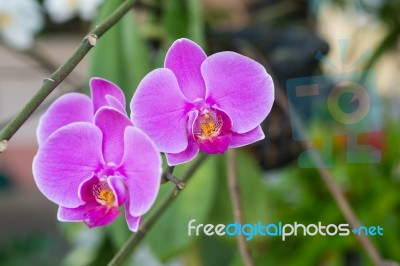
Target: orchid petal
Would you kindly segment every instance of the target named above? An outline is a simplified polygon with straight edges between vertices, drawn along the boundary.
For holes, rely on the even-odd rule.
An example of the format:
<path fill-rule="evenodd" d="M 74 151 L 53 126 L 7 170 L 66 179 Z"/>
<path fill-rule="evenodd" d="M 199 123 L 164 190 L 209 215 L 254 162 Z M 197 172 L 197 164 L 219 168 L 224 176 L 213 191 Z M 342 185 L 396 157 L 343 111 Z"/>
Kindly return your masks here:
<path fill-rule="evenodd" d="M 118 217 L 121 212 L 121 211 L 116 208 L 112 208 L 108 209 L 107 207 L 103 206 L 99 206 L 93 209 L 89 209 L 86 214 L 86 216 L 84 222 L 89 228 L 100 226 L 104 226 L 112 222 Z"/>
<path fill-rule="evenodd" d="M 93 122 L 93 109 L 92 104 L 90 98 L 83 94 L 77 93 L 68 93 L 55 100 L 45 113 L 41 118 L 37 130 L 37 135 L 39 146 L 41 146 L 48 137 L 55 131 L 61 127 L 69 124 L 75 122 Z"/>
<path fill-rule="evenodd" d="M 126 178 L 125 182 L 128 190 L 129 197 L 127 200 L 131 206 L 126 210 L 131 215 L 136 217 L 142 215 L 147 212 L 155 200 L 159 189 L 161 178 L 161 157 L 153 143 L 147 135 L 137 128 L 133 127 L 127 127 L 125 131 L 125 146 L 123 159 L 118 169 Z"/>
<path fill-rule="evenodd" d="M 194 122 L 197 118 L 198 116 L 198 112 L 199 111 L 195 110 L 188 113 L 188 126 L 187 124 L 189 134 L 188 139 L 188 145 L 186 149 L 182 152 L 178 153 L 165 153 L 168 165 L 172 166 L 188 162 L 195 158 L 197 155 L 199 151 L 199 149 L 197 145 L 194 140 L 193 130 Z"/>
<path fill-rule="evenodd" d="M 129 211 L 130 207 L 130 203 L 128 200 L 125 205 L 125 216 L 128 227 L 131 231 L 136 232 L 138 231 L 142 218 L 142 216 L 137 216 L 139 217 L 133 216 L 131 215 Z"/>
<path fill-rule="evenodd" d="M 191 101 L 193 101 L 199 98 L 204 99 L 205 93 L 205 85 L 201 73 L 201 65 L 207 56 L 199 45 L 187 39 L 179 39 L 172 44 L 167 53 L 165 61 L 165 67 L 173 71 L 178 81 L 180 88 L 185 96 Z"/>
<path fill-rule="evenodd" d="M 239 134 L 234 132 L 233 131 L 231 140 L 229 144 L 229 147 L 240 147 L 248 145 L 263 139 L 265 138 L 265 136 L 261 127 L 262 126 L 259 126 L 254 129 L 248 132 L 241 134 Z"/>
<path fill-rule="evenodd" d="M 129 118 L 118 111 L 112 108 L 108 107 L 101 107 L 97 112 L 94 119 L 97 127 L 99 127 L 103 134 L 103 152 L 104 158 L 107 163 L 113 163 L 118 165 L 122 159 L 124 147 L 124 132 L 126 127 L 133 125 Z"/>
<path fill-rule="evenodd" d="M 220 52 L 209 57 L 203 62 L 201 70 L 206 86 L 206 101 L 210 104 L 215 104 L 227 113 L 231 118 L 233 123 L 232 130 L 238 133 L 245 133 L 257 127 L 265 118 L 271 110 L 274 99 L 274 86 L 271 78 L 262 65 L 249 58 L 233 52 Z"/>
<path fill-rule="evenodd" d="M 199 151 L 199 149 L 197 145 L 193 139 L 191 138 L 188 143 L 188 147 L 182 152 L 174 154 L 170 153 L 166 153 L 165 155 L 166 155 L 167 162 L 169 166 L 172 166 L 185 163 L 190 161 L 194 159 L 197 155 Z"/>
<path fill-rule="evenodd" d="M 75 222 L 81 221 L 85 223 L 89 228 L 99 226 L 103 226 L 108 224 L 114 221 L 118 216 L 121 213 L 118 209 L 114 208 L 107 209 L 107 207 L 98 205 L 89 204 L 85 204 L 80 206 L 76 208 L 59 207 L 57 216 L 58 220 L 62 221 Z"/>
<path fill-rule="evenodd" d="M 78 193 L 79 197 L 85 202 L 88 203 L 98 204 L 93 193 L 93 187 L 99 183 L 99 178 L 95 175 L 93 173 L 92 177 L 89 178 L 83 181 L 80 185 L 78 189 Z"/>
<path fill-rule="evenodd" d="M 96 170 L 102 165 L 104 165 L 101 148 L 102 138 L 102 133 L 95 125 L 85 122 L 77 122 L 63 127 L 54 132 L 40 148 L 33 162 L 33 170 L 34 178 L 39 189 L 48 199 L 59 205 L 70 208 L 74 208 L 85 203 L 78 197 L 78 190 L 81 183 L 91 177 Z"/>
<path fill-rule="evenodd" d="M 125 97 L 121 89 L 115 84 L 107 80 L 99 78 L 92 78 L 90 81 L 90 85 L 93 102 L 94 110 L 95 112 L 103 106 L 107 106 L 108 102 L 106 96 L 109 95 L 113 96 L 116 99 L 120 102 L 122 106 L 126 107 Z"/>
<path fill-rule="evenodd" d="M 137 232 L 141 223 L 142 217 L 135 217 L 129 214 L 129 212 L 126 212 L 126 219 L 128 226 L 129 229 L 134 232 Z"/>
<path fill-rule="evenodd" d="M 211 139 L 201 140 L 198 141 L 198 145 L 199 149 L 206 153 L 211 154 L 223 154 L 228 148 L 231 139 L 231 135 L 227 133 L 227 135 L 218 136 Z"/>
<path fill-rule="evenodd" d="M 57 218 L 59 221 L 74 222 L 81 222 L 84 220 L 86 209 L 85 210 L 85 205 L 82 205 L 76 208 L 67 208 L 60 206 L 58 209 Z"/>
<path fill-rule="evenodd" d="M 155 143 L 160 152 L 178 153 L 186 149 L 188 144 L 186 128 L 187 122 L 187 111 L 189 103 L 185 98 L 180 89 L 177 81 L 171 70 L 167 69 L 156 69 L 148 74 L 140 83 L 131 103 L 132 119 L 134 125 L 143 130 Z"/>
<path fill-rule="evenodd" d="M 127 192 L 124 180 L 123 179 L 121 176 L 110 176 L 107 180 L 115 196 L 117 202 L 117 206 L 121 206 L 126 200 L 127 196 Z"/>
<path fill-rule="evenodd" d="M 127 115 L 125 108 L 126 107 L 122 105 L 120 101 L 119 101 L 114 97 L 110 95 L 106 95 L 105 97 L 108 105 L 109 106 L 117 110 L 122 113 L 122 114 Z"/>

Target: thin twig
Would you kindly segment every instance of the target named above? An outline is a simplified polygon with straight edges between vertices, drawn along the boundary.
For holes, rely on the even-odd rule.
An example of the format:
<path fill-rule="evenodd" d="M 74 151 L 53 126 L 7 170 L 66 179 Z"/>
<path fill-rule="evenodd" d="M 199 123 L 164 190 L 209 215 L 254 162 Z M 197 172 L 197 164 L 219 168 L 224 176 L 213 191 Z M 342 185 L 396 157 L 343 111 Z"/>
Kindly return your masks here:
<path fill-rule="evenodd" d="M 234 149 L 228 149 L 228 163 L 227 161 L 228 169 L 228 185 L 232 206 L 233 213 L 235 221 L 242 225 L 244 224 L 240 193 L 239 185 L 238 182 L 235 153 Z M 245 235 L 241 234 L 237 234 L 238 246 L 241 256 L 245 266 L 253 266 L 254 264 L 245 237 Z"/>
<path fill-rule="evenodd" d="M 38 63 L 41 68 L 47 72 L 53 72 L 56 68 L 57 70 L 58 65 L 52 57 L 37 43 L 35 43 L 33 47 L 29 50 L 22 54 L 20 55 L 28 57 Z M 71 73 L 65 78 L 65 82 L 69 84 L 71 86 L 80 90 L 82 85 L 81 82 L 86 78 L 77 71 Z"/>
<path fill-rule="evenodd" d="M 173 183 L 177 186 L 177 188 L 181 190 L 185 188 L 185 182 L 182 180 L 176 177 L 170 173 L 167 172 L 165 176 L 166 180 L 167 180 Z"/>
<path fill-rule="evenodd" d="M 162 177 L 161 184 L 163 184 L 167 182 L 171 182 L 175 184 L 180 190 L 184 189 L 185 185 L 185 182 L 182 180 L 174 176 L 172 173 L 174 169 L 174 166 L 168 166 L 166 170 L 163 172 Z"/>
<path fill-rule="evenodd" d="M 175 199 L 180 189 L 177 187 L 175 187 L 158 207 L 154 213 L 148 218 L 148 220 L 141 225 L 137 233 L 132 235 L 109 263 L 108 266 L 114 266 L 121 265 L 128 256 L 132 254 L 135 249 L 143 239 L 155 223 Z M 182 181 L 187 182 L 193 175 L 200 165 L 204 162 L 207 157 L 206 154 L 201 153 L 198 157 L 196 161 L 186 170 L 182 177 Z"/>
<path fill-rule="evenodd" d="M 99 38 L 122 18 L 135 4 L 137 0 L 127 0 L 122 4 L 107 18 L 86 36 L 68 60 L 62 65 L 49 77 L 45 79 L 42 86 L 32 98 L 10 123 L 0 132 L 0 140 L 9 140 L 26 121 L 45 99 L 72 71 L 86 55 L 96 42 L 92 41 Z"/>
<path fill-rule="evenodd" d="M 58 66 L 51 57 L 45 54 L 42 50 L 38 49 L 35 44 L 34 47 L 23 54 L 19 53 L 15 53 L 16 56 L 20 56 L 21 58 L 26 60 L 26 56 L 38 63 L 40 67 L 44 70 L 49 71 L 54 71 Z M 64 90 L 58 90 L 59 94 L 55 96 L 58 97 L 63 94 L 70 92 L 82 92 L 82 85 L 81 83 L 84 79 L 84 77 L 80 75 L 76 72 L 72 72 L 64 81 L 70 85 L 74 89 Z M 41 114 L 48 109 L 48 108 L 52 103 L 55 99 L 53 99 L 48 101 L 41 104 L 31 115 L 31 117 Z M 15 115 L 0 122 L 0 129 L 5 127 L 14 119 Z M 11 52 L 15 51 L 7 46 L 3 47 Z"/>

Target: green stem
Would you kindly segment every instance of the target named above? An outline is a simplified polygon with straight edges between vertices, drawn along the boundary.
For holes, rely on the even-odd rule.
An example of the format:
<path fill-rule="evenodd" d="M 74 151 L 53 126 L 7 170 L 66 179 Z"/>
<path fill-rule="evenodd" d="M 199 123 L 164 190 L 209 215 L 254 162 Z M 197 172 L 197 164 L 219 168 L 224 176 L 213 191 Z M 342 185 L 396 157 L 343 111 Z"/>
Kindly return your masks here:
<path fill-rule="evenodd" d="M 168 195 L 146 222 L 141 225 L 137 233 L 131 236 L 123 246 L 109 263 L 108 266 L 114 266 L 121 265 L 128 256 L 132 254 L 132 253 L 155 223 L 175 199 L 178 194 L 180 190 L 177 185 Z M 198 168 L 204 161 L 207 157 L 206 154 L 201 153 L 198 158 L 186 171 L 182 177 L 181 181 L 187 182 L 193 175 Z"/>
<path fill-rule="evenodd" d="M 136 0 L 127 0 L 116 9 L 110 16 L 106 18 L 104 22 L 99 25 L 87 35 L 67 61 L 62 65 L 49 77 L 45 79 L 42 86 L 38 91 L 19 113 L 18 113 L 16 117 L 8 123 L 0 133 L 0 140 L 8 140 L 13 136 L 32 114 L 48 96 L 74 69 L 96 43 L 97 39 L 99 38 L 113 26 L 135 5 Z"/>

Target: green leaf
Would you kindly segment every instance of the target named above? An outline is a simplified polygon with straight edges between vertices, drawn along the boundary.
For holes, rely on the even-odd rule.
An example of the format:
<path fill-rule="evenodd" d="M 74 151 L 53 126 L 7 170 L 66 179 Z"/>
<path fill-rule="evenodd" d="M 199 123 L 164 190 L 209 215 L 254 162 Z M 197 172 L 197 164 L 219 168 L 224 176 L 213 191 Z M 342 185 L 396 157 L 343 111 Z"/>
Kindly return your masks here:
<path fill-rule="evenodd" d="M 188 232 L 187 225 L 190 220 L 196 219 L 196 223 L 203 223 L 208 222 L 208 217 L 212 208 L 216 192 L 216 185 L 218 176 L 216 174 L 216 155 L 207 159 L 203 164 L 196 172 L 183 191 L 181 191 L 179 196 L 176 200 L 161 217 L 149 233 L 147 237 L 147 241 L 152 249 L 159 259 L 165 260 L 177 254 L 183 250 L 188 248 L 193 241 L 196 240 L 196 236 L 188 236 Z M 174 187 L 170 182 L 161 187 L 156 203 L 149 215 L 154 211 L 167 194 L 171 192 Z M 174 174 L 179 178 L 190 165 L 190 163 L 176 168 Z"/>
<path fill-rule="evenodd" d="M 118 23 L 102 36 L 92 51 L 90 61 L 90 76 L 95 76 L 107 79 L 117 84 L 124 92 L 128 103 L 138 84 L 145 74 L 151 70 L 151 62 L 150 53 L 146 44 L 139 34 L 134 19 L 132 12 L 125 15 Z M 102 7 L 99 16 L 95 21 L 95 25 L 97 24 L 110 14 L 124 1 L 120 0 L 106 1 Z"/>
<path fill-rule="evenodd" d="M 188 37 L 188 23 L 189 19 L 187 9 L 187 5 L 186 1 L 182 0 L 172 0 L 164 2 L 165 6 L 164 5 L 165 14 L 163 18 L 163 24 L 169 40 L 169 42 L 173 41 L 176 39 L 184 37 Z"/>
<path fill-rule="evenodd" d="M 188 0 L 188 11 L 190 19 L 188 25 L 189 38 L 194 41 L 201 46 L 204 47 L 205 43 L 204 28 L 204 24 L 202 15 L 201 4 L 199 0 Z"/>
<path fill-rule="evenodd" d="M 194 41 L 201 46 L 205 45 L 204 44 L 204 26 L 201 9 L 201 4 L 199 0 L 171 0 L 164 2 L 165 6 L 164 5 L 165 14 L 163 18 L 163 23 L 167 37 L 167 43 L 169 44 L 177 39 L 186 37 Z"/>

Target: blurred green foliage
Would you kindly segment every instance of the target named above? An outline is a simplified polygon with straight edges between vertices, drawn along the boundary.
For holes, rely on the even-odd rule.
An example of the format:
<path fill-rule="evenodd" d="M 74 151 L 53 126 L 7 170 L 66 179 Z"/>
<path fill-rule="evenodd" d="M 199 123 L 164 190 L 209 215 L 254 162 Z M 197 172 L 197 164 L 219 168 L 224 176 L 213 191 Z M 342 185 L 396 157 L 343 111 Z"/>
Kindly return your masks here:
<path fill-rule="evenodd" d="M 10 241 L 6 243 L 0 243 L 0 266 L 26 266 L 29 261 L 29 265 L 41 265 L 46 266 L 55 265 L 58 261 L 57 257 L 60 252 L 60 248 L 54 237 L 50 235 L 36 233 L 17 237 Z"/>

